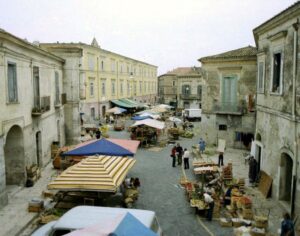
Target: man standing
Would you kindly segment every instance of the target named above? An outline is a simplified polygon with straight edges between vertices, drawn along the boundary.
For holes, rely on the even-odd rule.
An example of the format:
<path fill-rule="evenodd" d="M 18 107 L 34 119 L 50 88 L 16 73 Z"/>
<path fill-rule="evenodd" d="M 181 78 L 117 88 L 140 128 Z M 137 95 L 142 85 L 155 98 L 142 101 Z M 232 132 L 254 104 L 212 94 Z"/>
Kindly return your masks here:
<path fill-rule="evenodd" d="M 183 156 L 184 164 L 184 169 L 189 169 L 189 158 L 190 154 L 188 150 L 187 150 L 185 147 Z"/>
<path fill-rule="evenodd" d="M 209 208 L 207 212 L 207 219 L 208 221 L 212 221 L 213 212 L 214 206 L 214 201 L 213 199 L 208 192 L 205 192 L 203 196 L 204 196 L 204 200 L 207 205 L 208 203 Z"/>
<path fill-rule="evenodd" d="M 176 163 L 176 147 L 175 144 L 171 151 L 171 155 L 170 155 L 172 159 L 172 167 L 175 167 Z"/>
<path fill-rule="evenodd" d="M 177 164 L 180 165 L 182 164 L 182 160 L 183 150 L 181 146 L 180 147 L 180 143 L 177 143 L 176 151 L 177 157 Z"/>
<path fill-rule="evenodd" d="M 223 152 L 220 152 L 219 155 L 218 160 L 218 164 L 219 168 L 220 166 L 224 166 L 223 160 L 224 160 Z"/>
<path fill-rule="evenodd" d="M 203 153 L 205 150 L 206 145 L 205 141 L 201 138 L 200 137 L 199 145 L 199 149 L 201 154 L 203 154 Z"/>

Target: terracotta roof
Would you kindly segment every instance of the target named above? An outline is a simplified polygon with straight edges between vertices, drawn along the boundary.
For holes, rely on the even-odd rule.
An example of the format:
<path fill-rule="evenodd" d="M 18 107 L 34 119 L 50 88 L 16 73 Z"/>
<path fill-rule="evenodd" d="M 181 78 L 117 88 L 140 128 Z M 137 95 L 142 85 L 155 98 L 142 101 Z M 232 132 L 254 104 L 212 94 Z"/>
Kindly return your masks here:
<path fill-rule="evenodd" d="M 199 61 L 209 60 L 220 59 L 235 59 L 240 58 L 251 57 L 256 56 L 257 52 L 257 48 L 249 45 L 249 46 L 233 50 L 219 54 L 214 55 L 205 57 L 199 59 Z"/>
<path fill-rule="evenodd" d="M 169 71 L 165 74 L 163 75 L 175 75 L 179 76 L 188 75 L 197 75 L 201 74 L 201 68 L 199 67 L 179 67 L 174 69 L 170 71 Z"/>

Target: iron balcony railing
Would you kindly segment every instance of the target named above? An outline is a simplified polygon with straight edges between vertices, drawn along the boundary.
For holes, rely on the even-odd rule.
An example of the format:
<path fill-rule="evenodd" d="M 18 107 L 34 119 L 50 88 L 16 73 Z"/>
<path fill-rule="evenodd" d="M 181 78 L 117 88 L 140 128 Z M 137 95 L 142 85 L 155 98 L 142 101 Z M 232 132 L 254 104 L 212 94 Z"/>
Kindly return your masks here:
<path fill-rule="evenodd" d="M 180 98 L 184 100 L 201 100 L 201 95 L 195 94 L 180 94 Z"/>
<path fill-rule="evenodd" d="M 247 112 L 247 108 L 246 105 L 242 105 L 237 103 L 238 102 L 215 102 L 213 106 L 213 111 L 218 114 L 234 114 L 241 115 Z"/>
<path fill-rule="evenodd" d="M 50 96 L 45 96 L 41 97 L 35 97 L 34 100 L 34 106 L 32 110 L 32 115 L 41 115 L 41 114 L 50 110 Z"/>

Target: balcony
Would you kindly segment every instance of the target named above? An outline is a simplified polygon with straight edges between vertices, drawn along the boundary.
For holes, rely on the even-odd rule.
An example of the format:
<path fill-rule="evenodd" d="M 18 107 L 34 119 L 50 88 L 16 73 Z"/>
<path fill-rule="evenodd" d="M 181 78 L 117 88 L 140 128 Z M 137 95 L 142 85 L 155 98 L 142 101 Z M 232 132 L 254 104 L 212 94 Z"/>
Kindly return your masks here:
<path fill-rule="evenodd" d="M 65 94 L 60 94 L 59 98 L 56 98 L 54 105 L 55 108 L 59 108 L 63 105 L 66 104 L 66 94 L 64 93 Z"/>
<path fill-rule="evenodd" d="M 247 112 L 247 108 L 246 105 L 242 105 L 237 103 L 238 102 L 215 102 L 213 106 L 213 111 L 217 114 L 225 114 L 238 115 L 242 115 Z"/>
<path fill-rule="evenodd" d="M 193 94 L 180 94 L 180 99 L 185 100 L 201 100 L 201 95 Z"/>
<path fill-rule="evenodd" d="M 44 113 L 50 110 L 50 96 L 46 96 L 42 97 L 35 97 L 34 102 L 34 106 L 32 110 L 32 116 L 40 116 Z"/>

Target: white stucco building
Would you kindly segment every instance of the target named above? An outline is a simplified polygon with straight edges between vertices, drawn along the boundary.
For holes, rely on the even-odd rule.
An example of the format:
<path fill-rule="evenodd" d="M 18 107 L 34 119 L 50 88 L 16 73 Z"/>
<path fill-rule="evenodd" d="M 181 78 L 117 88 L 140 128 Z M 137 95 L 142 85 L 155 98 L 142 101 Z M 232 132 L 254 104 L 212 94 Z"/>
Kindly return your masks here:
<path fill-rule="evenodd" d="M 6 187 L 9 185 L 23 185 L 26 180 L 26 167 L 35 164 L 42 167 L 50 161 L 51 146 L 52 142 L 59 142 L 62 146 L 65 142 L 64 127 L 64 97 L 62 94 L 62 83 L 63 73 L 62 71 L 64 60 L 41 49 L 37 46 L 30 43 L 0 29 L 0 106 L 1 110 L 0 117 L 0 207 L 7 203 Z"/>

